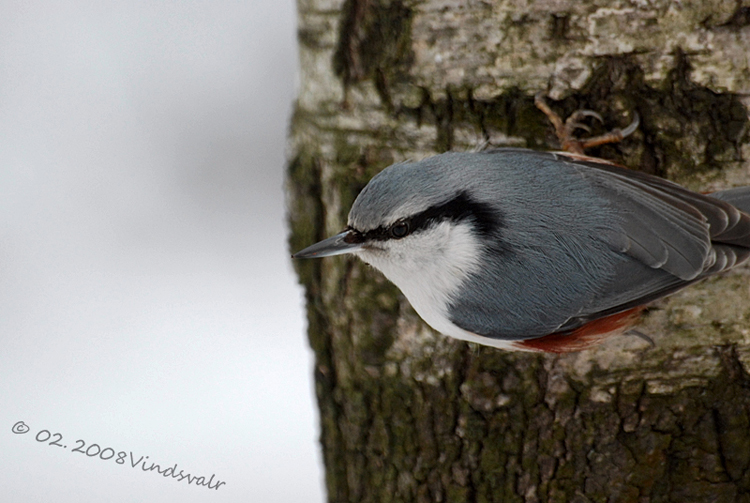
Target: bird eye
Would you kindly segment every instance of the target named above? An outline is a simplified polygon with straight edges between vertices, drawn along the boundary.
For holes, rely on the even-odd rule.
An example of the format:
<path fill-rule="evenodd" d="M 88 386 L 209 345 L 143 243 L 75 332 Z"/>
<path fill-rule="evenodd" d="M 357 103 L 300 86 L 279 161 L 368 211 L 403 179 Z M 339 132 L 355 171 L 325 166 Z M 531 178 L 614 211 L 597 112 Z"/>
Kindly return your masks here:
<path fill-rule="evenodd" d="M 404 237 L 409 234 L 410 229 L 408 223 L 404 221 L 395 223 L 391 226 L 389 230 L 390 236 L 396 239 L 400 239 Z"/>

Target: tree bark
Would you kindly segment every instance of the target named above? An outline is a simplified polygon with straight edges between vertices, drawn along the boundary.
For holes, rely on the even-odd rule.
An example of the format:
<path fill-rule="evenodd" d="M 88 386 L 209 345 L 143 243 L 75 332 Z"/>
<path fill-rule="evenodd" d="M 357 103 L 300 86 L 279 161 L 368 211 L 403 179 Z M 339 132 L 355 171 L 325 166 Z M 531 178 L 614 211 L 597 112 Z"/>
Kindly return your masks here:
<path fill-rule="evenodd" d="M 306 294 L 309 341 L 315 353 L 315 376 L 328 495 L 330 502 L 589 502 L 750 502 L 750 267 L 745 266 L 692 287 L 652 306 L 639 330 L 655 339 L 655 348 L 636 337 L 619 337 L 589 351 L 561 356 L 505 352 L 461 342 L 434 333 L 416 315 L 400 292 L 377 272 L 351 257 L 294 262 Z M 532 103 L 537 91 L 547 91 L 552 107 L 564 116 L 581 107 L 598 111 L 606 120 L 593 133 L 628 124 L 633 110 L 641 116 L 641 127 L 630 139 L 587 152 L 706 191 L 750 183 L 750 99 L 750 5 L 741 1 L 539 0 L 299 0 L 300 88 L 291 127 L 287 183 L 291 249 L 297 250 L 343 229 L 351 202 L 372 176 L 392 163 L 450 150 L 469 150 L 484 145 L 555 149 L 552 127 Z"/>

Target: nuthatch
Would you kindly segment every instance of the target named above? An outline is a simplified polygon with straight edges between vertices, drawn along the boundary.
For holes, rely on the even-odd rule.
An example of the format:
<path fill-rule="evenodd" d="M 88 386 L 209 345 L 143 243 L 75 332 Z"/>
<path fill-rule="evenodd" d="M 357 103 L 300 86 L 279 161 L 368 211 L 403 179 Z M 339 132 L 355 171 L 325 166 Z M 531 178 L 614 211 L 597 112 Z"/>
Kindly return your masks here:
<path fill-rule="evenodd" d="M 580 350 L 610 335 L 623 333 L 636 323 L 645 305 L 702 279 L 734 267 L 750 257 L 750 186 L 702 195 L 663 179 L 620 167 L 598 159 L 572 154 L 538 152 L 520 149 L 499 149 L 476 153 L 445 153 L 418 162 L 394 164 L 376 175 L 355 199 L 344 231 L 294 254 L 293 258 L 310 258 L 352 253 L 379 270 L 403 292 L 419 315 L 434 329 L 452 337 L 504 349 L 560 352 Z"/>

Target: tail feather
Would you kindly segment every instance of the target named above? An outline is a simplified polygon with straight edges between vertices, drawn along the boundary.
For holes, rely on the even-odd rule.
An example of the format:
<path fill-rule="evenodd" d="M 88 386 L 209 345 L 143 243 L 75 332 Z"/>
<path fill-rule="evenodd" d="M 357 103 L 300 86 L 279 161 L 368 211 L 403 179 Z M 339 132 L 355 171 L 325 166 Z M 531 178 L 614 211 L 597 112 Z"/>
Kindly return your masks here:
<path fill-rule="evenodd" d="M 715 192 L 707 195 L 713 198 L 725 201 L 731 204 L 744 213 L 750 214 L 750 186 L 745 187 L 741 187 Z"/>

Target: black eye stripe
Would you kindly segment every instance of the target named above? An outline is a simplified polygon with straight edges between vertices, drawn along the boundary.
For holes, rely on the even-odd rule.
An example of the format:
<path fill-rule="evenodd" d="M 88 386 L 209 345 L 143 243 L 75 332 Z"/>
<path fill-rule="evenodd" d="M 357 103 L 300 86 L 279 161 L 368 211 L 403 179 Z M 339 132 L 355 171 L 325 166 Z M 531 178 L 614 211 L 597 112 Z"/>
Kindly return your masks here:
<path fill-rule="evenodd" d="M 472 200 L 466 193 L 462 192 L 454 198 L 440 205 L 436 205 L 410 217 L 396 223 L 405 223 L 409 226 L 407 234 L 413 234 L 445 220 L 458 222 L 469 219 L 473 221 L 481 236 L 487 236 L 502 227 L 502 216 L 487 204 Z M 382 226 L 363 233 L 350 228 L 354 235 L 352 239 L 361 242 L 372 240 L 380 241 L 397 238 L 391 233 L 395 223 L 388 226 Z"/>
<path fill-rule="evenodd" d="M 366 239 L 364 234 L 358 231 L 350 226 L 348 226 L 345 230 L 349 233 L 345 236 L 344 241 L 351 244 L 358 243 L 363 243 Z"/>

